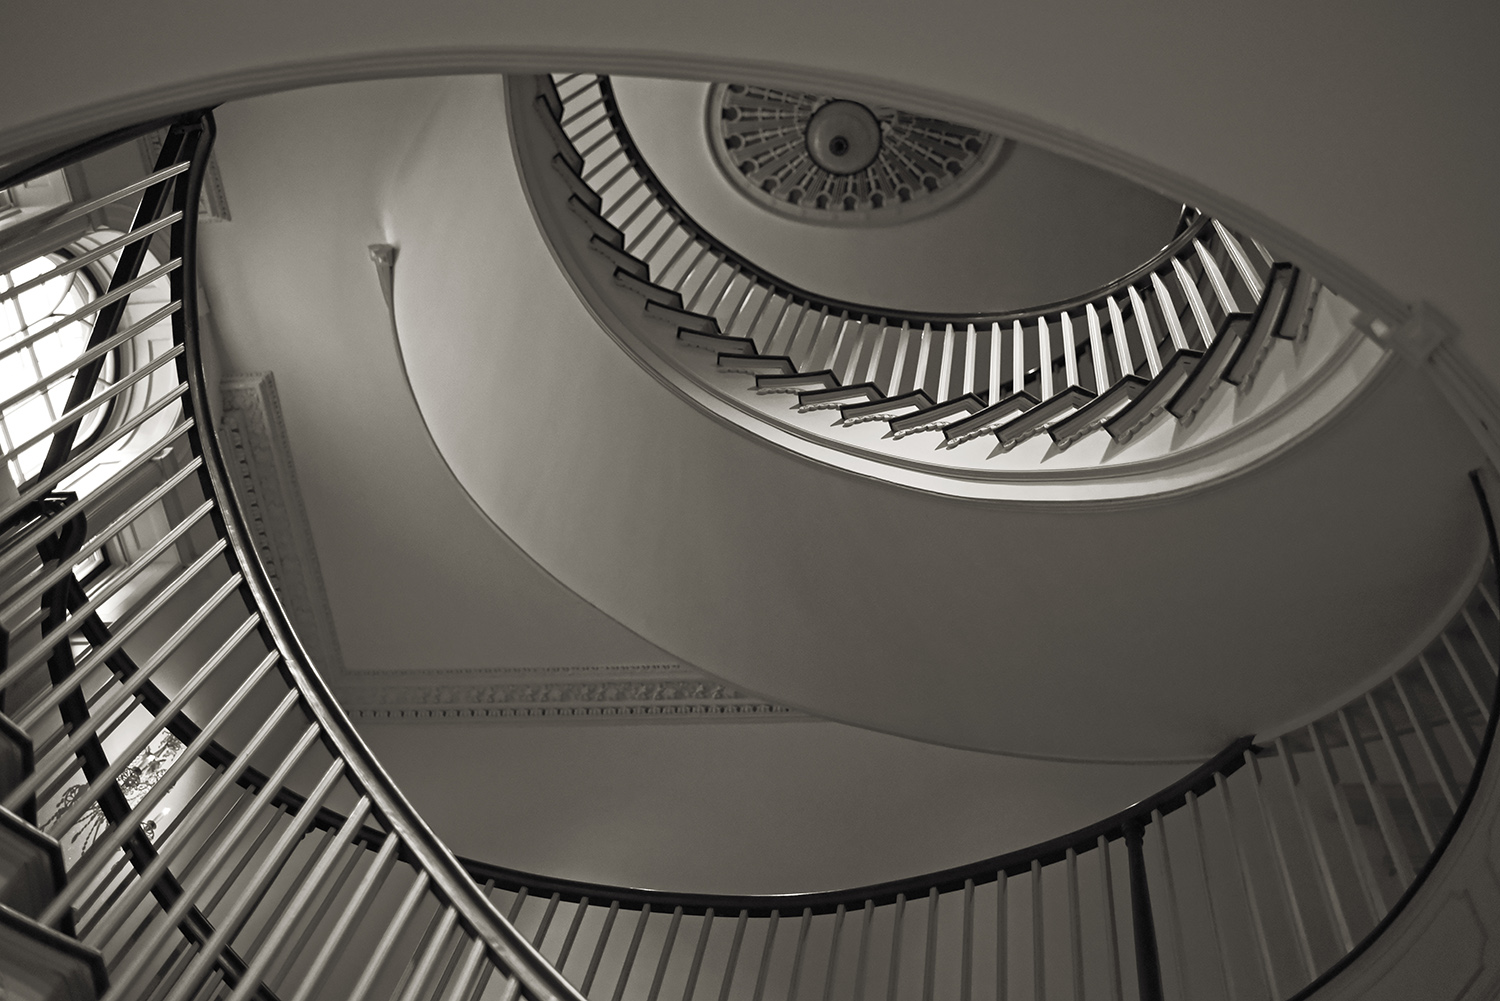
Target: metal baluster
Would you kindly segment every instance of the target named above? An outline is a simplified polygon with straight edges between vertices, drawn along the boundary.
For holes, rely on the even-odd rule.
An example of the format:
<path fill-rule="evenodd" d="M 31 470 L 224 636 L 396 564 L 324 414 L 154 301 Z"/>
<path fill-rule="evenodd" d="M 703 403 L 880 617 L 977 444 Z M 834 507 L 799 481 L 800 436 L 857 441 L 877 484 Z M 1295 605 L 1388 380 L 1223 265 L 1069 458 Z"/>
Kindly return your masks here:
<path fill-rule="evenodd" d="M 1149 375 L 1154 378 L 1162 371 L 1162 364 L 1158 347 L 1150 322 L 1146 304 L 1137 289 L 1133 286 L 1128 289 L 1133 315 L 1136 321 L 1139 337 L 1147 363 Z M 1119 308 L 1112 296 L 1110 302 L 1112 317 L 1119 315 Z M 1122 322 L 1118 328 L 1121 337 L 1125 336 L 1125 326 Z"/>
<path fill-rule="evenodd" d="M 996 1001 L 1007 1001 L 1008 997 L 1009 968 L 1008 961 L 1008 874 L 1002 870 L 996 875 L 997 895 L 996 955 Z"/>
<path fill-rule="evenodd" d="M 346 1001 L 363 1001 L 392 953 L 397 942 L 404 933 L 428 889 L 429 877 L 425 871 L 418 870 L 414 881 L 386 928 L 375 948 L 370 954 L 370 960 L 364 967 L 361 976 Z M 309 995 L 304 991 L 299 997 L 299 1001 Z"/>
<path fill-rule="evenodd" d="M 224 948 L 238 931 L 270 886 L 313 821 L 323 802 L 343 775 L 345 766 L 342 759 L 335 758 L 320 778 L 318 783 L 298 812 L 295 822 L 289 825 L 246 885 L 239 886 L 225 913 L 216 916 L 216 930 L 180 980 L 178 989 L 168 995 L 167 1001 L 184 1001 L 198 979 L 208 972 L 208 967 L 219 959 Z M 178 906 L 184 901 L 191 905 L 196 895 L 185 888 Z"/>
<path fill-rule="evenodd" d="M 971 1001 L 972 995 L 973 968 L 974 908 L 974 882 L 972 878 L 965 879 L 963 902 L 963 919 L 961 945 L 960 1001 Z"/>
<path fill-rule="evenodd" d="M 1060 315 L 1061 335 L 1061 341 L 1067 386 L 1071 387 L 1080 385 L 1077 361 L 1078 349 L 1073 324 L 1069 313 L 1064 312 Z"/>
<path fill-rule="evenodd" d="M 583 919 L 589 904 L 589 896 L 582 896 L 576 906 L 574 915 L 562 944 L 557 958 L 554 964 L 556 969 L 560 972 L 564 969 Z"/>
<path fill-rule="evenodd" d="M 930 323 L 924 323 L 919 339 L 920 344 L 916 370 L 913 383 L 913 390 L 926 390 L 927 386 L 929 362 L 931 349 L 932 333 Z"/>
<path fill-rule="evenodd" d="M 775 936 L 779 920 L 779 911 L 773 910 L 770 915 L 755 987 L 752 996 L 752 1001 L 761 1001 L 768 976 Z"/>
<path fill-rule="evenodd" d="M 1141 1001 L 1163 1001 L 1164 995 L 1158 947 L 1143 848 L 1144 830 L 1139 824 L 1133 823 L 1124 828 L 1131 901 L 1138 989 Z M 1160 813 L 1153 810 L 1153 818 L 1159 825 Z M 1158 830 L 1165 836 L 1164 828 L 1158 826 Z M 1163 856 L 1165 859 L 1165 842 L 1163 836 Z"/>
<path fill-rule="evenodd" d="M 886 342 L 889 334 L 889 326 L 883 318 L 879 332 L 874 338 L 863 382 L 874 385 L 878 374 L 881 360 L 884 354 Z"/>
<path fill-rule="evenodd" d="M 529 895 L 529 887 L 523 885 L 520 887 L 512 901 L 511 906 L 506 916 L 506 920 L 513 924 L 517 921 L 518 916 L 523 906 Z"/>
<path fill-rule="evenodd" d="M 809 935 L 812 918 L 812 908 L 806 907 L 803 912 L 796 945 L 787 996 L 788 1001 L 796 1001 L 807 940 Z"/>
<path fill-rule="evenodd" d="M 1024 331 L 1020 320 L 1014 320 L 1012 328 L 1012 381 L 1013 393 L 1019 394 L 1025 391 Z"/>
<path fill-rule="evenodd" d="M 703 245 L 700 249 L 698 254 L 683 271 L 675 282 L 668 286 L 670 290 L 680 291 L 683 284 L 710 250 L 709 245 Z M 688 239 L 663 268 L 656 282 L 659 286 L 666 282 L 668 274 L 681 255 L 690 247 L 697 245 L 695 240 L 690 234 Z"/>
<path fill-rule="evenodd" d="M 1390 679 L 1412 726 L 1413 732 L 1428 761 L 1451 814 L 1457 811 L 1457 793 L 1449 781 L 1448 770 L 1445 758 L 1440 754 L 1435 738 L 1424 721 L 1419 717 L 1398 671 Z"/>
<path fill-rule="evenodd" d="M 636 236 L 630 239 L 624 247 L 626 253 L 633 254 L 639 245 L 654 231 L 656 227 L 668 213 L 668 208 L 664 205 L 659 207 L 657 213 L 649 220 L 647 224 L 638 231 Z M 670 224 L 667 231 L 670 232 Z"/>
<path fill-rule="evenodd" d="M 639 202 L 636 208 L 627 218 L 620 222 L 614 224 L 611 217 L 625 206 L 633 196 L 645 186 L 646 182 L 645 177 L 639 177 L 636 181 L 619 196 L 610 207 L 602 210 L 601 214 L 607 221 L 611 221 L 623 235 L 639 215 L 643 211 L 653 203 L 649 194 Z"/>
<path fill-rule="evenodd" d="M 550 899 L 541 919 L 537 930 L 532 937 L 532 946 L 540 951 L 542 943 L 554 918 L 556 909 L 560 900 L 560 892 L 554 892 Z"/>
<path fill-rule="evenodd" d="M 1188 350 L 1188 343 L 1179 319 L 1176 308 L 1171 299 L 1169 291 L 1159 275 L 1153 274 L 1151 279 L 1156 298 L 1174 346 L 1178 350 Z"/>
<path fill-rule="evenodd" d="M 1039 367 L 1040 387 L 1040 399 L 1044 402 L 1053 396 L 1053 372 L 1051 347 L 1048 327 L 1044 317 L 1038 317 L 1038 324 Z"/>
<path fill-rule="evenodd" d="M 1135 374 L 1135 366 L 1132 359 L 1127 334 L 1127 327 L 1115 296 L 1110 296 L 1105 300 L 1110 319 L 1112 338 L 1114 342 L 1121 376 Z"/>
<path fill-rule="evenodd" d="M 441 958 L 451 950 L 453 933 L 457 920 L 457 911 L 439 901 L 439 916 L 430 938 L 426 945 L 416 957 L 403 990 L 398 987 L 398 1001 L 415 1001 L 421 994 Z"/>
<path fill-rule="evenodd" d="M 1033 989 L 1035 1001 L 1046 1001 L 1045 970 L 1044 920 L 1042 868 L 1039 860 L 1033 859 L 1031 867 L 1032 929 L 1033 961 Z"/>
<path fill-rule="evenodd" d="M 977 355 L 977 334 L 973 323 L 969 323 L 965 343 L 965 356 L 962 387 L 962 395 L 969 395 L 973 393 L 976 379 Z"/>
<path fill-rule="evenodd" d="M 1385 713 L 1376 700 L 1373 691 L 1365 694 L 1364 701 L 1374 720 L 1381 740 L 1391 761 L 1428 853 L 1435 849 L 1435 837 L 1416 790 L 1417 782 L 1410 763 L 1393 730 Z"/>
<path fill-rule="evenodd" d="M 905 367 L 910 332 L 908 321 L 903 321 L 900 329 L 896 336 L 896 349 L 889 384 L 888 396 L 894 396 L 901 395 L 903 391 Z"/>
<path fill-rule="evenodd" d="M 923 982 L 923 1001 L 932 1001 L 934 987 L 939 909 L 939 893 L 934 885 L 929 892 Z"/>
<path fill-rule="evenodd" d="M 1489 711 L 1488 702 L 1478 689 L 1466 664 L 1453 645 L 1450 637 L 1446 631 L 1441 636 L 1441 640 L 1455 669 L 1474 702 L 1482 720 L 1488 723 Z"/>
<path fill-rule="evenodd" d="M 810 335 L 803 350 L 801 364 L 803 368 L 813 368 L 819 342 L 823 339 L 824 333 L 830 314 L 826 305 L 819 312 L 817 321 L 811 328 Z M 789 346 L 789 355 L 795 349 Z M 827 366 L 818 366 L 822 368 Z"/>
<path fill-rule="evenodd" d="M 1490 669 L 1492 675 L 1500 676 L 1500 661 L 1497 661 L 1496 655 L 1474 622 L 1468 609 L 1464 608 L 1461 613 L 1467 628 L 1480 650 L 1482 655 Z"/>
<path fill-rule="evenodd" d="M 837 962 L 846 911 L 844 904 L 840 903 L 836 908 L 824 985 L 823 1001 L 832 1001 L 833 990 L 837 969 Z"/>
<path fill-rule="evenodd" d="M 1085 315 L 1089 338 L 1092 364 L 1094 372 L 1096 394 L 1103 394 L 1112 384 L 1108 371 L 1106 350 L 1100 321 L 1096 307 L 1091 303 L 1086 305 Z M 1130 370 L 1122 364 L 1121 369 L 1122 374 Z"/>
<path fill-rule="evenodd" d="M 1263 829 L 1272 848 L 1274 858 L 1282 883 L 1282 889 L 1308 979 L 1316 978 L 1318 972 L 1305 922 L 1296 893 L 1296 885 L 1289 866 L 1279 828 L 1274 817 L 1267 809 L 1262 788 L 1262 778 L 1258 759 L 1252 750 L 1246 749 L 1243 756 L 1251 778 L 1254 799 Z"/>
<path fill-rule="evenodd" d="M 748 911 L 743 909 L 739 913 L 727 960 L 718 1001 L 728 1001 L 748 918 Z"/>
<path fill-rule="evenodd" d="M 993 405 L 999 402 L 1001 396 L 1003 351 L 1001 330 L 998 322 L 994 322 L 991 329 L 990 352 L 990 367 L 987 404 Z"/>
<path fill-rule="evenodd" d="M 598 162 L 594 167 L 588 169 L 582 176 L 582 180 L 587 184 L 591 184 L 594 177 L 626 152 L 623 147 L 617 147 L 614 152 Z M 575 143 L 593 127 L 591 127 L 569 138 Z M 613 136 L 606 135 L 587 152 L 583 154 L 586 160 L 590 151 L 603 142 Z M 594 187 L 595 193 L 602 194 L 602 188 Z M 627 165 L 621 172 L 629 169 Z"/>
<path fill-rule="evenodd" d="M 705 911 L 693 957 L 688 974 L 681 1001 L 692 1001 L 709 937 L 714 916 L 714 911 L 712 907 L 708 907 Z"/>
<path fill-rule="evenodd" d="M 1237 862 L 1242 884 L 1252 919 L 1252 925 L 1270 998 L 1275 999 L 1281 996 L 1270 951 L 1270 945 L 1253 877 L 1239 834 L 1238 822 L 1230 788 L 1223 774 L 1215 774 L 1215 782 L 1226 822 L 1229 841 Z"/>
<path fill-rule="evenodd" d="M 1070 847 L 1065 852 L 1065 868 L 1067 883 L 1067 894 L 1070 946 L 1070 972 L 1074 1001 L 1084 1001 L 1085 996 L 1083 948 L 1076 851 Z"/>
<path fill-rule="evenodd" d="M 936 402 L 946 402 L 950 398 L 952 364 L 953 360 L 955 332 L 952 323 L 948 323 L 943 337 Z"/>
<path fill-rule="evenodd" d="M 1453 734 L 1471 768 L 1477 764 L 1477 751 L 1472 742 L 1472 736 L 1466 727 L 1461 723 L 1458 715 L 1454 710 L 1446 693 L 1438 681 L 1425 655 L 1419 654 L 1417 659 L 1424 676 L 1435 697 L 1447 718 Z"/>
<path fill-rule="evenodd" d="M 775 297 L 772 288 L 752 284 L 751 293 L 756 288 L 763 288 L 764 290 L 759 306 L 757 307 L 744 331 L 743 336 L 749 337 L 758 346 L 758 350 L 768 344 L 768 339 L 763 343 L 755 339 L 760 322 L 768 305 Z M 785 302 L 783 302 L 783 311 L 785 308 Z"/>
<path fill-rule="evenodd" d="M 693 241 L 691 234 L 681 227 L 674 219 L 665 229 L 659 239 L 641 259 L 649 264 L 662 249 L 671 237 L 679 233 L 684 234 L 684 241 L 669 262 L 667 267 L 656 273 L 659 278 L 677 259 Z"/>
<path fill-rule="evenodd" d="M 1215 332 L 1197 285 L 1188 274 L 1180 259 L 1173 258 L 1172 264 L 1179 285 L 1183 293 L 1200 332 L 1204 346 L 1211 346 L 1214 340 Z"/>
<path fill-rule="evenodd" d="M 218 873 L 224 858 L 244 836 L 266 802 L 256 798 L 227 831 L 216 857 L 201 869 L 194 868 L 194 876 L 185 886 L 177 904 L 169 915 L 165 927 L 174 928 L 193 904 L 193 898 L 214 874 Z M 96 940 L 101 944 L 108 941 L 165 872 L 170 862 L 188 842 L 192 827 L 185 827 L 180 841 L 159 846 L 157 858 L 145 869 L 116 913 L 101 923 Z M 317 738 L 320 729 L 314 724 L 309 724 L 266 782 L 269 788 L 280 788 L 287 776 Z M 208 798 L 200 798 L 204 812 L 199 814 L 200 819 L 232 784 L 246 766 L 238 763 L 219 776 Z M 66 891 L 58 894 L 39 919 L 42 923 L 55 926 L 62 918 L 70 898 Z M 141 971 L 136 969 L 128 973 L 131 979 Z M 261 735 L 269 732 L 269 727 L 263 727 Z M 197 809 L 200 804 L 196 801 L 191 809 Z M 246 752 L 240 762 L 249 759 Z M 123 973 L 114 978 L 118 982 Z"/>
<path fill-rule="evenodd" d="M 637 954 L 642 936 L 651 912 L 651 908 L 649 902 L 642 905 L 638 920 L 626 953 L 611 1001 L 619 1001 L 622 997 Z"/>
<path fill-rule="evenodd" d="M 1157 833 L 1158 854 L 1166 890 L 1164 900 L 1173 946 L 1173 964 L 1177 977 L 1179 994 L 1188 997 L 1188 983 L 1185 964 L 1186 951 L 1181 916 L 1181 905 L 1176 886 L 1174 870 L 1171 862 L 1168 835 L 1163 816 L 1159 809 L 1152 809 L 1151 823 Z M 1132 866 L 1136 863 L 1128 854 L 1128 860 Z"/>
<path fill-rule="evenodd" d="M 1231 1001 L 1236 998 L 1228 948 L 1217 914 L 1209 869 L 1206 840 L 1196 794 L 1190 791 L 1185 795 L 1194 826 L 1201 878 L 1204 886 L 1208 921 L 1216 942 L 1220 963 L 1221 979 L 1225 996 Z"/>
<path fill-rule="evenodd" d="M 1239 308 L 1217 263 L 1199 240 L 1195 238 L 1193 245 L 1218 300 L 1225 313 L 1239 312 Z"/>
<path fill-rule="evenodd" d="M 818 367 L 824 370 L 832 372 L 837 364 L 838 357 L 842 354 L 844 344 L 851 339 L 849 335 L 850 324 L 854 322 L 849 319 L 846 311 L 840 318 L 836 328 L 836 332 L 831 341 L 824 364 Z M 856 339 L 854 349 L 851 353 L 850 363 L 846 368 L 852 368 L 853 360 L 857 357 L 858 343 Z M 849 375 L 847 369 L 842 382 L 847 385 L 849 381 Z"/>
<path fill-rule="evenodd" d="M 683 911 L 682 905 L 678 905 L 674 909 L 652 982 L 647 997 L 647 1001 L 656 1001 L 669 964 L 671 953 L 679 927 Z"/>
<path fill-rule="evenodd" d="M 1295 806 L 1304 838 L 1312 850 L 1319 874 L 1325 902 L 1343 948 L 1347 952 L 1353 950 L 1353 940 L 1322 841 L 1310 809 L 1302 791 L 1300 777 L 1284 738 L 1278 737 L 1274 743 L 1283 766 L 1283 772 Z"/>
<path fill-rule="evenodd" d="M 591 988 L 616 918 L 619 910 L 620 904 L 618 900 L 612 900 L 602 927 L 599 938 L 580 988 L 580 992 L 585 995 L 589 994 Z"/>
<path fill-rule="evenodd" d="M 864 906 L 859 949 L 856 959 L 856 967 L 853 994 L 853 1001 L 864 1001 L 868 965 L 869 945 L 873 922 L 875 905 L 873 900 L 867 899 Z"/>
<path fill-rule="evenodd" d="M 897 893 L 893 915 L 892 941 L 888 974 L 887 1001 L 896 1001 L 897 997 L 902 939 L 902 928 L 906 898 L 905 893 Z"/>
<path fill-rule="evenodd" d="M 1252 266 L 1241 245 L 1231 232 L 1218 221 L 1214 219 L 1213 226 L 1227 250 L 1231 260 L 1254 300 L 1258 304 L 1264 293 L 1264 285 L 1259 275 Z"/>
<path fill-rule="evenodd" d="M 1117 923 L 1116 918 L 1109 841 L 1104 835 L 1100 835 L 1096 842 L 1098 853 L 1101 884 L 1101 903 L 1105 920 L 1107 970 L 1109 974 L 1110 995 L 1111 1001 L 1123 1001 L 1123 987 Z"/>
<path fill-rule="evenodd" d="M 1386 909 L 1385 902 L 1375 879 L 1348 806 L 1340 791 L 1334 763 L 1330 751 L 1316 725 L 1312 724 L 1306 728 L 1312 741 L 1315 756 L 1344 839 L 1345 845 L 1356 871 L 1372 920 L 1377 922 Z"/>
<path fill-rule="evenodd" d="M 736 324 L 755 292 L 760 287 L 758 283 L 753 277 L 748 277 L 744 291 L 723 328 L 723 332 L 727 335 L 732 335 Z"/>
<path fill-rule="evenodd" d="M 770 334 L 760 349 L 765 354 L 785 353 L 776 351 L 775 343 L 781 332 L 783 323 L 788 312 L 793 303 L 789 298 L 783 298 L 781 308 L 778 312 L 777 317 L 772 325 Z M 800 313 L 798 321 L 800 323 Z"/>
<path fill-rule="evenodd" d="M 695 311 L 700 298 L 713 281 L 719 270 L 726 262 L 715 253 L 710 263 L 702 278 L 697 285 L 695 291 L 686 299 L 685 308 L 690 312 Z M 675 287 L 681 294 L 686 294 L 687 280 L 704 258 L 709 255 L 711 248 L 706 245 Z"/>
<path fill-rule="evenodd" d="M 1410 884 L 1415 876 L 1409 857 L 1402 843 L 1387 801 L 1378 789 L 1372 763 L 1349 718 L 1347 710 L 1340 708 L 1337 714 L 1363 786 L 1373 809 L 1383 841 L 1395 867 L 1397 876 L 1403 886 Z"/>
<path fill-rule="evenodd" d="M 802 303 L 795 319 L 789 329 L 788 338 L 783 347 L 778 350 L 772 350 L 772 353 L 791 357 L 793 345 L 797 339 L 803 321 L 808 313 L 809 303 Z"/>

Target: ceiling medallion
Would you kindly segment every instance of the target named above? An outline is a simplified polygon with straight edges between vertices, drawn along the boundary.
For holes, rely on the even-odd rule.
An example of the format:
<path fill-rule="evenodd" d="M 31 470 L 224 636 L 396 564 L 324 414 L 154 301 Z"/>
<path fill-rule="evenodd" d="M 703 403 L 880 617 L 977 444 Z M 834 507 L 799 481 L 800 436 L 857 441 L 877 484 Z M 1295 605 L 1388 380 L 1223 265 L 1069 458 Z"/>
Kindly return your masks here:
<path fill-rule="evenodd" d="M 708 107 L 709 139 L 717 161 L 735 188 L 765 207 L 802 220 L 839 224 L 874 224 L 903 221 L 945 206 L 972 189 L 1008 153 L 1014 142 L 973 128 L 896 109 L 847 100 L 741 84 L 716 84 L 710 91 Z"/>

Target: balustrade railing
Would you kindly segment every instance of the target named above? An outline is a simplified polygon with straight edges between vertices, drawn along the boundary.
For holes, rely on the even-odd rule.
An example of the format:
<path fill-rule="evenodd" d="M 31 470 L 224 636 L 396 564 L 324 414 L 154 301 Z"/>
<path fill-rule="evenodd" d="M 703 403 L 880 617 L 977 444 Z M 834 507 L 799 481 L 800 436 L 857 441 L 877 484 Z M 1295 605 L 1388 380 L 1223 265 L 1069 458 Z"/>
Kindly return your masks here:
<path fill-rule="evenodd" d="M 1064 301 L 999 313 L 924 313 L 846 301 L 799 287 L 736 252 L 695 221 L 655 175 L 632 139 L 607 76 L 575 74 L 510 79 L 512 128 L 528 189 L 548 240 L 589 248 L 616 284 L 642 296 L 645 317 L 665 331 L 663 338 L 611 329 L 615 336 L 647 341 L 664 367 L 743 410 L 847 449 L 864 449 L 896 463 L 920 454 L 895 444 L 915 435 L 925 449 L 925 464 L 981 471 L 1034 437 L 1046 439 L 1031 464 L 1040 464 L 1102 429 L 1117 451 L 1165 420 L 1190 425 L 1221 388 L 1238 396 L 1248 395 L 1274 347 L 1315 337 L 1336 342 L 1351 332 L 1311 324 L 1323 288 L 1252 238 L 1186 207 L 1176 237 L 1128 275 Z M 1281 362 L 1275 399 L 1317 370 L 1334 344 L 1305 357 L 1288 347 Z M 1226 422 L 1231 425 L 1257 417 L 1275 404 L 1260 400 Z M 883 426 L 884 438 L 854 430 L 872 422 Z M 688 346 L 712 353 L 709 365 L 698 361 Z M 821 423 L 789 416 L 787 410 L 822 416 Z M 960 447 L 983 437 L 982 453 Z"/>
<path fill-rule="evenodd" d="M 0 230 L 1 373 L 8 381 L 0 416 L 6 459 L 0 502 L 0 621 L 5 642 L 0 682 L 0 823 L 7 863 L 22 862 L 0 889 L 0 930 L 29 937 L 38 952 L 0 957 L 0 971 L 24 984 L 50 963 L 80 963 L 107 999 L 395 997 L 578 998 L 577 992 L 514 931 L 394 789 L 329 696 L 288 626 L 239 519 L 211 424 L 197 332 L 195 245 L 200 186 L 213 137 L 213 117 L 203 112 L 170 123 L 151 174 L 101 196 L 75 198 Z M 112 149 L 103 142 L 39 165 L 6 185 L 67 167 L 66 183 L 82 183 L 91 159 Z M 106 240 L 78 233 L 119 210 L 134 218 L 127 231 Z M 66 333 L 74 350 L 40 351 Z"/>
<path fill-rule="evenodd" d="M 206 112 L 171 122 L 151 173 L 99 197 L 84 195 L 0 229 L 1 364 L 26 359 L 31 375 L 3 391 L 0 520 L 0 853 L 29 862 L 0 875 L 0 936 L 19 935 L 59 964 L 78 963 L 104 998 L 552 999 L 975 998 L 1301 998 L 1369 944 L 1417 890 L 1463 818 L 1493 744 L 1500 642 L 1491 511 L 1479 489 L 1491 558 L 1454 619 L 1411 663 L 1331 713 L 1288 733 L 1240 741 L 1162 793 L 1076 833 L 970 865 L 850 890 L 773 896 L 702 895 L 627 889 L 538 876 L 453 857 L 394 788 L 338 708 L 291 631 L 241 522 L 210 421 L 197 326 L 195 247 L 199 189 L 214 130 Z M 1199 219 L 1181 238 L 1211 259 L 1215 228 Z M 133 218 L 119 231 L 98 229 L 112 205 Z M 42 964 L 42 959 L 0 954 L 0 971 Z M 66 332 L 73 347 L 57 355 L 35 349 Z M 31 171 L 78 165 L 66 156 Z"/>

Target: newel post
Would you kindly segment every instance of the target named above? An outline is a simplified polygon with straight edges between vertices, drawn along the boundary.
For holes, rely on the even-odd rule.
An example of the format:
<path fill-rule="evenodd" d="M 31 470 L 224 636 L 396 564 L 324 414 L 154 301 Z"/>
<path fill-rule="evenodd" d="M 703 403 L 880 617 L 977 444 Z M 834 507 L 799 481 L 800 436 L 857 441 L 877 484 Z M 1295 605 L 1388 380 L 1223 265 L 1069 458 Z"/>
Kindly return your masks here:
<path fill-rule="evenodd" d="M 1144 826 L 1139 823 L 1131 823 L 1124 831 L 1128 862 L 1137 973 L 1140 1001 L 1163 1001 L 1164 996 L 1160 960 L 1143 851 Z"/>

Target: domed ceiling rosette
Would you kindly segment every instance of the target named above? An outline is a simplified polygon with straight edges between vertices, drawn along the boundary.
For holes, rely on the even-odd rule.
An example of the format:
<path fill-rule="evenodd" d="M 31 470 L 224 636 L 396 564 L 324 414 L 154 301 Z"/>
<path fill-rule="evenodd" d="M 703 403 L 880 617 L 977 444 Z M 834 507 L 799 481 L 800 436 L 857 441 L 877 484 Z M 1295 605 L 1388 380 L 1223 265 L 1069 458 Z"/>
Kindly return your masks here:
<path fill-rule="evenodd" d="M 784 215 L 810 222 L 871 225 L 908 220 L 946 207 L 970 191 L 1002 161 L 1014 145 L 1009 139 L 973 128 L 888 107 L 835 98 L 740 84 L 717 84 L 710 91 L 708 107 L 709 140 L 716 159 L 735 188 L 759 204 Z"/>

